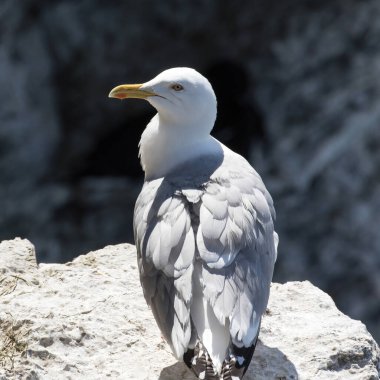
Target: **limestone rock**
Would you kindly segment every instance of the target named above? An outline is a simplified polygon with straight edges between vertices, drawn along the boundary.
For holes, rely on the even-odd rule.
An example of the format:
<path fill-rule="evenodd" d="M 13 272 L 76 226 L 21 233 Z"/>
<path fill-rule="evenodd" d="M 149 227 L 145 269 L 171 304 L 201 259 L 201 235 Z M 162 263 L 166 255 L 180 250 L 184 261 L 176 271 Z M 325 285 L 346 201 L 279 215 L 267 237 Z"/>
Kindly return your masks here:
<path fill-rule="evenodd" d="M 117 103 L 106 98 L 110 88 L 125 81 L 143 81 L 151 78 L 163 69 L 179 65 L 192 66 L 205 73 L 214 65 L 229 59 L 246 71 L 246 80 L 235 81 L 248 87 L 245 99 L 249 105 L 258 104 L 269 145 L 260 151 L 258 140 L 252 140 L 252 162 L 265 181 L 275 201 L 278 217 L 276 228 L 281 238 L 281 250 L 277 265 L 276 280 L 308 279 L 332 295 L 339 306 L 352 317 L 364 320 L 372 333 L 380 340 L 380 254 L 380 184 L 378 170 L 380 163 L 380 130 L 379 126 L 380 68 L 380 2 L 376 0 L 282 0 L 205 1 L 187 2 L 168 0 L 164 2 L 108 1 L 59 1 L 25 0 L 21 1 L 1 0 L 0 8 L 0 195 L 2 210 L 0 214 L 0 240 L 17 235 L 25 236 L 36 243 L 40 260 L 65 262 L 75 255 L 113 243 L 132 241 L 132 209 L 142 178 L 137 156 L 139 136 L 154 111 L 143 102 Z M 232 131 L 242 130 L 242 112 L 233 113 L 240 122 L 230 121 Z M 141 177 L 134 184 L 129 165 L 134 166 Z M 223 73 L 219 82 L 231 84 L 234 80 Z M 233 96 L 222 103 L 217 95 L 220 106 L 237 102 Z"/>
<path fill-rule="evenodd" d="M 28 240 L 16 239 L 12 241 L 3 241 L 0 246 L 0 379 L 47 379 L 105 379 L 194 380 L 194 376 L 185 366 L 174 359 L 168 346 L 163 340 L 143 297 L 139 282 L 135 248 L 127 244 L 112 246 L 81 256 L 66 264 L 36 264 L 33 246 Z M 259 344 L 245 380 L 338 379 L 375 380 L 379 378 L 380 349 L 361 322 L 350 319 L 339 311 L 330 297 L 307 282 L 292 282 L 283 285 L 273 284 L 268 309 L 263 321 Z"/>

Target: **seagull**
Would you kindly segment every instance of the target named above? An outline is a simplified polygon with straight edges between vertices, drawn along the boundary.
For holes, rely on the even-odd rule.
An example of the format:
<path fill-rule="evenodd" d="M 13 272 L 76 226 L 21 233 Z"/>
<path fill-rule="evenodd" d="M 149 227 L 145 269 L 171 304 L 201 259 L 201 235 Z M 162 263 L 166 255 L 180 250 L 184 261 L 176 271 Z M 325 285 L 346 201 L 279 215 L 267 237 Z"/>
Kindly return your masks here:
<path fill-rule="evenodd" d="M 256 346 L 262 317 L 266 310 L 277 252 L 278 237 L 274 229 L 275 212 L 272 199 L 260 176 L 243 157 L 234 152 L 210 135 L 217 115 L 216 97 L 209 81 L 194 69 L 180 67 L 166 70 L 144 84 L 120 85 L 111 90 L 109 97 L 120 99 L 134 98 L 147 100 L 157 111 L 142 134 L 139 146 L 139 156 L 145 175 L 144 184 L 136 202 L 134 213 L 134 232 L 140 276 L 144 296 L 164 337 L 178 360 L 183 360 L 200 380 L 240 380 L 247 370 Z"/>

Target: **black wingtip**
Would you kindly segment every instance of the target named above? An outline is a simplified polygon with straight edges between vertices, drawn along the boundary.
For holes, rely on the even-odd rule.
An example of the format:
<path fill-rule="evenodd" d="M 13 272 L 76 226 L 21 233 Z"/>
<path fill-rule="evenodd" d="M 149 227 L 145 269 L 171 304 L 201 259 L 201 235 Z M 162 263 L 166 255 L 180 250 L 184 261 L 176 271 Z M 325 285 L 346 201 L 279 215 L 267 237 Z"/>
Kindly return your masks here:
<path fill-rule="evenodd" d="M 250 363 L 252 359 L 256 346 L 258 338 L 258 334 L 255 339 L 253 344 L 249 347 L 239 347 L 233 344 L 231 346 L 230 353 L 230 357 L 224 361 L 222 368 L 221 379 L 226 380 L 230 380 L 234 377 L 240 379 L 242 379 L 248 369 Z"/>
<path fill-rule="evenodd" d="M 240 352 L 237 354 L 231 354 L 229 359 L 226 359 L 223 364 L 220 379 L 225 380 L 242 379 L 248 368 L 253 354 L 254 348 L 254 345 L 246 349 L 244 353 Z"/>
<path fill-rule="evenodd" d="M 192 369 L 192 362 L 195 355 L 195 353 L 194 349 L 189 349 L 184 353 L 183 358 L 184 362 L 188 368 Z"/>
<path fill-rule="evenodd" d="M 194 372 L 198 379 L 207 380 L 222 380 L 217 373 L 212 363 L 212 361 L 205 347 L 198 341 L 194 349 L 190 349 L 183 355 L 183 359 L 186 365 Z"/>
<path fill-rule="evenodd" d="M 252 359 L 257 343 L 257 335 L 253 344 L 249 347 L 239 347 L 231 343 L 229 356 L 223 363 L 220 375 L 216 372 L 211 359 L 206 349 L 199 340 L 194 349 L 188 349 L 186 353 L 183 355 L 183 359 L 188 368 L 192 370 L 199 379 L 204 380 L 223 380 L 242 379 L 246 372 Z"/>

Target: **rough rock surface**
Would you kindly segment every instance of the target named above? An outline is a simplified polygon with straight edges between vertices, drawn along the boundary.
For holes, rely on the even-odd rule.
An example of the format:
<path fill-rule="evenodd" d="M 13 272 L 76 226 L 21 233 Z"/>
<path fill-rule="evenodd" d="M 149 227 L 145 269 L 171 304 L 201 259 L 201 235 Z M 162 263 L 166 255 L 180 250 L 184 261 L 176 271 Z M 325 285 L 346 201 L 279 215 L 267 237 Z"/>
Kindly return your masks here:
<path fill-rule="evenodd" d="M 66 264 L 46 264 L 36 265 L 34 246 L 27 240 L 16 239 L 11 241 L 3 241 L 0 245 L 0 380 L 23 379 L 35 380 L 42 379 L 103 379 L 192 380 L 195 376 L 181 363 L 177 363 L 157 329 L 151 313 L 145 303 L 139 283 L 136 263 L 135 248 L 127 244 L 107 247 L 80 257 Z M 293 282 L 282 285 L 273 283 L 268 310 L 264 318 L 258 347 L 246 378 L 247 380 L 340 379 L 375 380 L 379 378 L 380 349 L 361 322 L 353 320 L 338 311 L 330 297 L 307 282 Z"/>

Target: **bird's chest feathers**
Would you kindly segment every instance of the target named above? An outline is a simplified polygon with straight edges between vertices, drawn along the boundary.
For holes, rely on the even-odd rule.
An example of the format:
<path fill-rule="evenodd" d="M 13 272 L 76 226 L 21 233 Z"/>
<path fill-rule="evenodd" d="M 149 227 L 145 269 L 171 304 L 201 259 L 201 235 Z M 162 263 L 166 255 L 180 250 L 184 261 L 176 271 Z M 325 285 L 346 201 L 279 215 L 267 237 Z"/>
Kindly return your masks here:
<path fill-rule="evenodd" d="M 140 142 L 140 149 L 139 153 L 146 180 L 150 180 L 166 176 L 175 168 L 186 162 L 197 161 L 199 157 L 212 154 L 221 155 L 221 150 L 219 145 L 210 135 L 202 136 L 198 136 L 182 126 L 160 126 L 157 118 L 153 118 L 142 135 Z"/>

